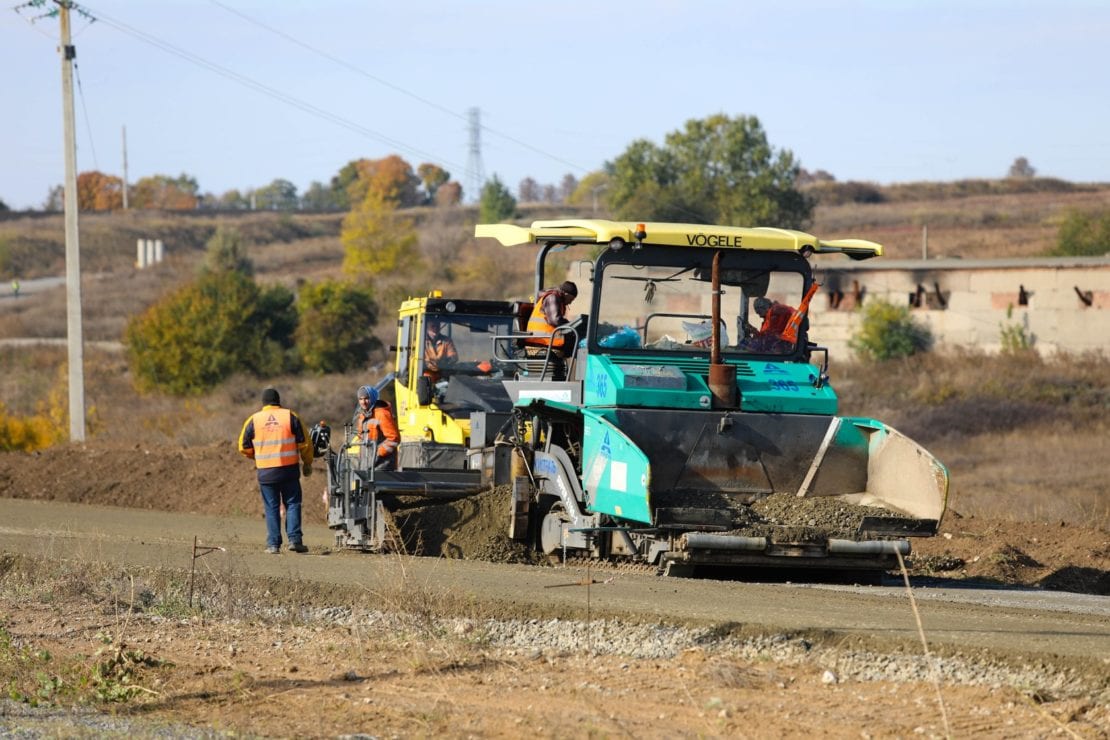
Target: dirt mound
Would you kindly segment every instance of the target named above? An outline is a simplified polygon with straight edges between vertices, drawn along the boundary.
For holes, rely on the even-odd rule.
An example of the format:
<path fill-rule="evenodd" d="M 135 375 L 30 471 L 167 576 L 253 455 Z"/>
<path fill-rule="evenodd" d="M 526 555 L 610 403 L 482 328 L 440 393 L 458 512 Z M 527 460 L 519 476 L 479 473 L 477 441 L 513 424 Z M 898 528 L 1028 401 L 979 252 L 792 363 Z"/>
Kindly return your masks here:
<path fill-rule="evenodd" d="M 412 554 L 462 559 L 475 559 L 503 563 L 540 563 L 540 559 L 522 543 L 511 541 L 506 532 L 507 523 L 511 510 L 511 486 L 500 486 L 480 495 L 449 502 L 426 504 L 416 497 L 406 497 L 399 499 L 395 508 L 393 518 L 403 549 Z"/>

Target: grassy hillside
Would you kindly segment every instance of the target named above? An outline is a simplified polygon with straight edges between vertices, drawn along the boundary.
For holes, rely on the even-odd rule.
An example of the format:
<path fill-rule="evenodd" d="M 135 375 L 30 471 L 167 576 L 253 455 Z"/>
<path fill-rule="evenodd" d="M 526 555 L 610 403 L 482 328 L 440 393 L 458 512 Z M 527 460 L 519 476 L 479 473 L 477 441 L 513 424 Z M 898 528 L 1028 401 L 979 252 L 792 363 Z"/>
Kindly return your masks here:
<path fill-rule="evenodd" d="M 1110 458 L 1110 363 L 1103 357 L 1065 357 L 1058 360 L 960 355 L 868 366 L 841 363 L 831 369 L 842 398 L 842 412 L 885 420 L 926 445 L 952 468 L 954 509 L 961 513 L 1110 523 L 1109 489 L 1090 461 Z M 244 235 L 259 281 L 289 285 L 341 275 L 340 215 L 252 213 L 230 214 L 83 214 L 81 224 L 85 339 L 118 342 L 128 319 L 195 274 L 207 240 L 219 225 L 233 226 Z M 1110 187 L 1018 188 L 923 184 L 882 189 L 880 203 L 845 202 L 818 207 L 812 231 L 825 238 L 856 236 L 883 242 L 891 258 L 919 258 L 923 226 L 928 226 L 930 256 L 997 257 L 1042 255 L 1055 245 L 1057 223 L 1069 209 L 1093 212 L 1110 210 Z M 279 385 L 288 404 L 310 419 L 342 420 L 351 412 L 354 388 L 382 376 L 391 358 L 383 352 L 363 371 L 340 376 L 268 378 L 235 377 L 205 397 L 186 400 L 134 393 L 122 352 L 89 347 L 85 356 L 92 439 L 111 439 L 139 445 L 231 443 L 265 382 Z M 480 298 L 519 298 L 531 293 L 535 251 L 473 240 L 474 208 L 413 210 L 420 237 L 421 266 L 405 279 L 414 294 L 435 288 Z M 0 347 L 0 400 L 12 414 L 31 414 L 65 406 L 64 347 Z M 64 233 L 61 215 L 11 215 L 0 222 L 0 279 L 56 275 L 64 272 Z M 0 337 L 65 337 L 65 291 L 59 289 L 0 301 Z M 134 268 L 135 239 L 160 237 L 166 245 L 167 262 L 146 271 Z M 379 326 L 369 328 L 389 345 L 394 328 L 393 306 L 385 305 Z M 580 214 L 548 207 L 524 210 L 520 222 Z"/>

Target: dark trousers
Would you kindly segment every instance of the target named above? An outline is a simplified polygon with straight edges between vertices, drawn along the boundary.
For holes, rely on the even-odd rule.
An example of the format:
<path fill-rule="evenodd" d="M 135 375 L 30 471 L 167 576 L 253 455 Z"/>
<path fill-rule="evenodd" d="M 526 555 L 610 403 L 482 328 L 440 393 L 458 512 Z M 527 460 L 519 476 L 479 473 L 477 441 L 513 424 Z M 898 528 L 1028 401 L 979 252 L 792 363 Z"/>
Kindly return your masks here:
<path fill-rule="evenodd" d="M 264 507 L 267 530 L 267 547 L 280 547 L 282 543 L 280 507 L 284 504 L 286 515 L 286 533 L 290 545 L 302 544 L 301 514 L 302 492 L 299 476 L 271 483 L 259 482 Z"/>

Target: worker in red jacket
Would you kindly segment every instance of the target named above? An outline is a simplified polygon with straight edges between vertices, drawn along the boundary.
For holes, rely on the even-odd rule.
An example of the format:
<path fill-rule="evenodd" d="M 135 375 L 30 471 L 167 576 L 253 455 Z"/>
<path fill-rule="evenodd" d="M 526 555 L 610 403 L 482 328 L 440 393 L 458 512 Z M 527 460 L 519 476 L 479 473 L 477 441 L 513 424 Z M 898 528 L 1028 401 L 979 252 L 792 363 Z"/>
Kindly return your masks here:
<path fill-rule="evenodd" d="M 786 304 L 771 300 L 765 297 L 757 297 L 754 302 L 755 313 L 763 319 L 762 324 L 759 330 L 749 337 L 745 346 L 752 350 L 762 352 L 778 352 L 789 351 L 793 343 L 784 339 L 783 334 L 794 312 L 794 308 Z"/>

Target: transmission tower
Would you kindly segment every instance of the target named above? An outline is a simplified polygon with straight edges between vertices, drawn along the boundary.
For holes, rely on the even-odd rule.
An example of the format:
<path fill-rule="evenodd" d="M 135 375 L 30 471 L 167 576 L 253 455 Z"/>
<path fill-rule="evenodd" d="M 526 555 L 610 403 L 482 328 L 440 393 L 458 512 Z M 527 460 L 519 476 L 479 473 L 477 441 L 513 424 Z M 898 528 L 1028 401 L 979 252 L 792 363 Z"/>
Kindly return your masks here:
<path fill-rule="evenodd" d="M 470 201 L 475 202 L 480 201 L 481 191 L 485 181 L 484 170 L 481 157 L 481 135 L 480 108 L 472 107 L 468 111 L 469 144 L 468 148 L 467 179 Z"/>

